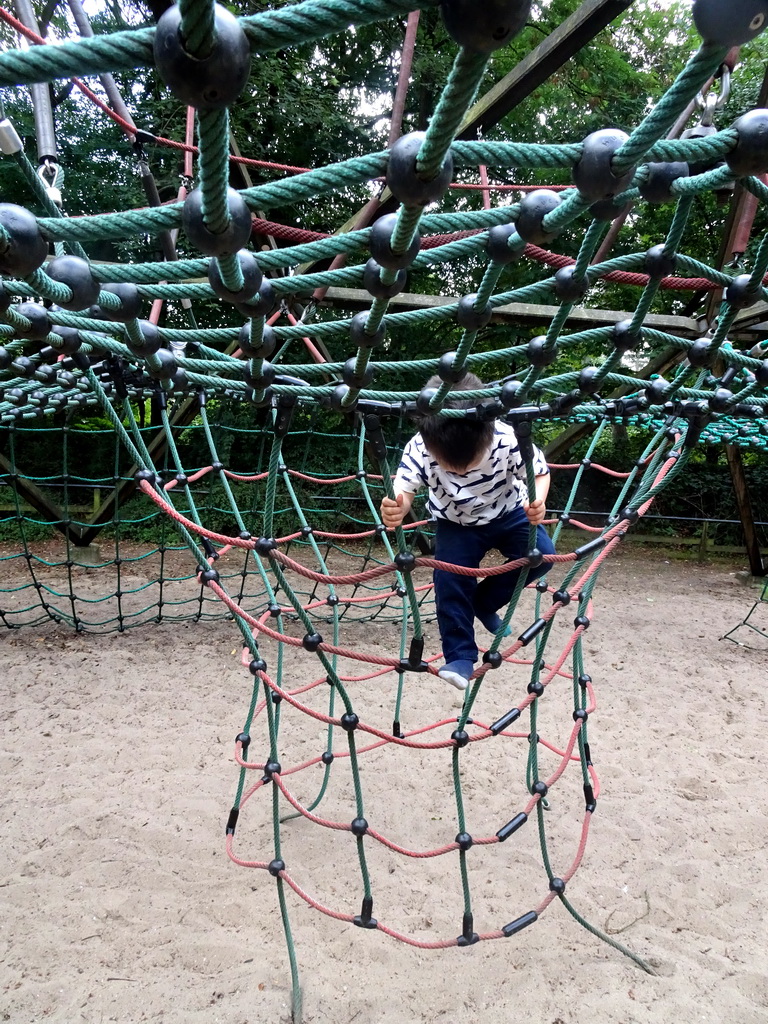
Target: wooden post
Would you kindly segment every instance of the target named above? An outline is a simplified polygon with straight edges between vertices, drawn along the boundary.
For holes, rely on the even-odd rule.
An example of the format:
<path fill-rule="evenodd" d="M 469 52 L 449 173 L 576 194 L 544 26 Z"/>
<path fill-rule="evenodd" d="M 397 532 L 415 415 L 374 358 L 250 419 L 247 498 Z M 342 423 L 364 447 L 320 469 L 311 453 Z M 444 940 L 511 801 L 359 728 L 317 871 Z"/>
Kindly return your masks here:
<path fill-rule="evenodd" d="M 752 576 L 759 577 L 765 575 L 765 569 L 762 558 L 755 526 L 753 510 L 740 450 L 737 446 L 725 445 L 726 456 L 733 483 L 737 506 L 744 533 L 746 551 Z"/>

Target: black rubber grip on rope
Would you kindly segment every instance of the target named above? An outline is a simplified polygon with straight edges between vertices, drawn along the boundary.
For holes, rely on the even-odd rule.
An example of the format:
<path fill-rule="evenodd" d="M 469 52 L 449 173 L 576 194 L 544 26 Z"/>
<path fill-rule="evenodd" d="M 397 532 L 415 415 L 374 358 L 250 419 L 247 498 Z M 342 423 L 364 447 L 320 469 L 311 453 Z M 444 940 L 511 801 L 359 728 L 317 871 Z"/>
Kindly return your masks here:
<path fill-rule="evenodd" d="M 296 406 L 296 397 L 293 395 L 281 395 L 278 400 L 275 420 L 273 431 L 276 438 L 281 438 L 285 437 L 290 428 Z"/>
<path fill-rule="evenodd" d="M 239 815 L 239 808 L 233 807 L 230 811 L 226 827 L 226 835 L 234 835 Z"/>
<path fill-rule="evenodd" d="M 600 549 L 606 544 L 606 537 L 598 537 L 574 550 L 574 555 L 577 561 L 578 560 Z"/>
<path fill-rule="evenodd" d="M 504 842 L 507 839 L 523 825 L 528 821 L 528 815 L 524 812 L 520 812 L 497 832 L 496 835 L 500 842 Z"/>
<path fill-rule="evenodd" d="M 490 730 L 493 735 L 497 735 L 520 718 L 521 712 L 519 708 L 515 707 L 508 712 L 496 721 L 490 726 Z"/>
<path fill-rule="evenodd" d="M 539 618 L 526 629 L 518 638 L 522 646 L 528 646 L 535 637 L 543 630 L 546 625 L 546 620 L 543 618 Z"/>
<path fill-rule="evenodd" d="M 513 936 L 538 920 L 538 914 L 534 911 L 530 911 L 505 926 L 501 929 L 503 934 L 507 937 Z"/>
<path fill-rule="evenodd" d="M 353 923 L 359 927 L 369 929 L 377 929 L 377 920 L 372 917 L 373 899 L 370 895 L 363 898 L 362 904 L 361 913 L 353 918 Z"/>
<path fill-rule="evenodd" d="M 367 414 L 364 418 L 367 439 L 376 458 L 380 462 L 386 460 L 387 456 L 387 448 L 383 433 L 379 416 L 371 414 Z"/>
<path fill-rule="evenodd" d="M 594 812 L 596 805 L 596 801 L 593 788 L 591 784 L 585 784 L 583 788 L 586 803 L 585 810 L 590 813 Z"/>
<path fill-rule="evenodd" d="M 462 921 L 462 933 L 457 940 L 458 947 L 465 947 L 476 944 L 479 940 L 478 934 L 474 932 L 473 923 L 473 915 L 470 913 L 464 913 Z"/>

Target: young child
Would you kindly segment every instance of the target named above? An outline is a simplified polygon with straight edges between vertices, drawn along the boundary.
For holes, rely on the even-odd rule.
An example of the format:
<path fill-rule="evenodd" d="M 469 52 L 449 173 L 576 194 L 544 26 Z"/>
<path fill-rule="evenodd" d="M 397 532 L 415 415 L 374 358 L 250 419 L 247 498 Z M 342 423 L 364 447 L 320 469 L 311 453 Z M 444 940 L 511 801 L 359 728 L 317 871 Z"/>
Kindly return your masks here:
<path fill-rule="evenodd" d="M 417 491 L 425 485 L 429 492 L 428 510 L 436 521 L 435 559 L 476 569 L 487 552 L 496 548 L 509 562 L 528 554 L 530 524 L 538 526 L 536 547 L 544 554 L 554 554 L 552 542 L 541 524 L 545 516 L 550 477 L 542 452 L 534 446 L 535 495 L 528 496 L 526 471 L 513 428 L 503 422 L 427 415 L 422 419 L 420 431 L 408 442 L 394 480 L 395 500 L 385 497 L 381 504 L 382 521 L 389 529 L 400 525 L 410 509 Z M 445 662 L 438 674 L 459 689 L 466 689 L 478 656 L 474 632 L 475 616 L 493 634 L 502 626 L 498 611 L 509 603 L 521 570 L 486 577 L 478 583 L 477 578 L 435 569 L 434 582 L 437 616 Z M 476 376 L 468 374 L 453 391 L 477 390 L 484 386 Z M 474 402 L 451 397 L 445 405 L 451 408 L 473 408 Z M 529 582 L 547 572 L 547 563 L 528 571 Z M 439 387 L 441 378 L 433 376 L 426 387 Z"/>

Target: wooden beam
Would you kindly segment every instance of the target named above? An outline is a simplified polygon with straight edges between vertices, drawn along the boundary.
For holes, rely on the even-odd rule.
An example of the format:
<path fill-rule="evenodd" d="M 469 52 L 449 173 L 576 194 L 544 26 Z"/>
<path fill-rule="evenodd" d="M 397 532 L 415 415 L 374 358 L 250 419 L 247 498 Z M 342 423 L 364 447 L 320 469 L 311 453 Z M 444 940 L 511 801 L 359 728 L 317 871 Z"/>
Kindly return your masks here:
<path fill-rule="evenodd" d="M 460 139 L 476 139 L 480 131 L 485 132 L 496 124 L 517 105 L 530 95 L 577 52 L 589 43 L 601 31 L 632 4 L 633 0 L 585 0 L 578 9 L 528 55 L 506 76 L 477 101 L 468 112 L 457 134 Z"/>
<path fill-rule="evenodd" d="M 765 575 L 765 569 L 762 558 L 754 520 L 754 514 L 740 449 L 736 446 L 724 445 L 727 460 L 733 483 L 737 506 L 744 531 L 745 545 L 751 574 L 757 577 Z"/>
<path fill-rule="evenodd" d="M 559 306 L 518 303 L 511 303 L 494 309 L 491 322 L 518 324 L 525 326 L 548 324 L 559 312 Z M 568 317 L 568 325 L 582 329 L 612 325 L 621 321 L 631 319 L 632 314 L 627 311 L 603 310 L 575 306 Z M 701 333 L 697 320 L 685 317 L 652 314 L 645 318 L 644 324 L 648 327 L 689 338 L 699 338 Z M 459 297 L 439 296 L 410 293 L 402 293 L 389 301 L 389 311 L 396 312 L 449 305 L 459 301 Z M 329 288 L 322 304 L 345 307 L 349 309 L 366 309 L 370 307 L 371 295 L 363 289 Z"/>
<path fill-rule="evenodd" d="M 6 457 L 0 454 L 0 465 L 8 474 L 10 478 L 10 484 L 16 491 L 44 520 L 52 525 L 68 539 L 78 545 L 82 544 L 81 535 L 81 528 L 68 521 L 63 509 L 49 498 L 44 492 L 28 479 L 24 478 Z"/>

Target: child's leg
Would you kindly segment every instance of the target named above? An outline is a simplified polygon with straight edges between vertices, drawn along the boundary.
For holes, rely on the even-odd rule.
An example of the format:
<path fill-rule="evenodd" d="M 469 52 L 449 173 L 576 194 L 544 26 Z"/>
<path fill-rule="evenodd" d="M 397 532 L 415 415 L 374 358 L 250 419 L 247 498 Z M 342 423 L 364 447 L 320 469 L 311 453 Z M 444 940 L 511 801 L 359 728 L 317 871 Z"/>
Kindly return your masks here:
<path fill-rule="evenodd" d="M 476 578 L 437 569 L 434 573 L 434 581 L 437 616 L 445 662 L 450 663 L 460 661 L 474 664 L 478 655 L 474 634 L 474 613 L 473 599 L 477 586 Z M 489 548 L 484 536 L 484 527 L 460 526 L 448 520 L 438 520 L 436 525 L 435 546 L 435 559 L 453 564 L 476 568 Z"/>
<path fill-rule="evenodd" d="M 520 575 L 520 569 L 483 579 L 478 586 L 474 601 L 476 616 L 487 626 L 493 626 L 496 613 L 509 603 Z M 500 517 L 493 525 L 493 547 L 500 551 L 509 562 L 527 555 L 529 548 L 529 532 L 530 526 L 522 507 Z M 555 550 L 551 540 L 544 527 L 538 526 L 536 545 L 543 554 L 553 554 Z M 527 582 L 533 581 L 546 573 L 549 569 L 549 564 L 545 563 L 528 571 Z"/>

